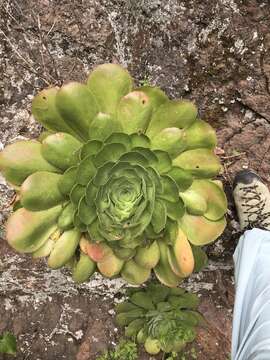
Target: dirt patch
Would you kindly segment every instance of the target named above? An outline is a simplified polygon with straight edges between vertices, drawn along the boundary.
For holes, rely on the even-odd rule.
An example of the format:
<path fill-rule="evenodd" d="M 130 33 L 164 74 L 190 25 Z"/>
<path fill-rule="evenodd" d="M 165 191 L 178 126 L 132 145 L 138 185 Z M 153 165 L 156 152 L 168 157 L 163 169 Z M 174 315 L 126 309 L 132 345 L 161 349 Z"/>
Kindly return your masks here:
<path fill-rule="evenodd" d="M 230 351 L 230 341 L 233 298 L 233 284 L 232 255 L 237 237 L 237 224 L 230 194 L 232 180 L 236 171 L 244 167 L 254 168 L 270 184 L 270 142 L 269 137 L 270 127 L 270 65 L 269 6 L 267 1 L 256 0 L 193 0 L 177 1 L 143 0 L 61 1 L 51 0 L 27 1 L 3 0 L 0 7 L 0 148 L 20 138 L 37 137 L 41 129 L 30 115 L 31 100 L 38 90 L 51 84 L 59 85 L 68 80 L 84 81 L 88 73 L 95 65 L 106 62 L 117 62 L 127 67 L 138 83 L 148 82 L 161 87 L 173 98 L 183 97 L 195 100 L 200 110 L 200 116 L 208 120 L 217 130 L 219 141 L 219 151 L 224 167 L 222 176 L 229 199 L 228 228 L 216 244 L 208 248 L 212 265 L 201 274 L 195 275 L 184 285 L 200 293 L 202 300 L 201 309 L 208 319 L 208 329 L 201 329 L 195 346 L 198 360 L 225 360 Z M 98 278 L 85 285 L 76 287 L 65 272 L 48 270 L 43 261 L 33 262 L 29 257 L 16 255 L 8 248 L 3 240 L 0 247 L 0 330 L 11 329 L 18 337 L 19 348 L 18 359 L 94 359 L 103 348 L 114 345 L 121 335 L 113 322 L 113 303 L 122 296 L 123 283 L 105 281 Z M 4 238 L 4 223 L 10 210 L 10 203 L 13 193 L 0 177 L 0 236 Z M 140 359 L 148 359 L 142 351 Z"/>

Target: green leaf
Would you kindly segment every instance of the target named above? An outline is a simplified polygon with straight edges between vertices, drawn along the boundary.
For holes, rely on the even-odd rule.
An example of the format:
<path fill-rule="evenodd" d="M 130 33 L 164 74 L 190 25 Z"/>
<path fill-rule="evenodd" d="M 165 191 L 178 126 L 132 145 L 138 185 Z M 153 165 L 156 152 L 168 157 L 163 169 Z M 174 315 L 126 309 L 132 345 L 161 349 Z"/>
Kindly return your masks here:
<path fill-rule="evenodd" d="M 140 291 L 135 293 L 130 297 L 130 301 L 134 304 L 144 309 L 149 310 L 154 310 L 155 308 L 153 303 L 151 299 L 150 299 L 145 291 Z"/>
<path fill-rule="evenodd" d="M 177 237 L 178 233 L 178 227 L 179 229 L 178 221 L 175 221 L 169 218 L 168 217 L 164 234 L 164 240 L 165 240 L 167 244 L 171 244 L 172 245 Z"/>
<path fill-rule="evenodd" d="M 97 140 L 90 140 L 84 144 L 82 148 L 81 147 L 80 156 L 81 160 L 82 160 L 86 157 L 90 155 L 95 155 L 100 151 L 103 146 L 103 144 L 101 141 Z"/>
<path fill-rule="evenodd" d="M 58 185 L 58 187 L 60 191 L 63 195 L 68 195 L 70 192 L 76 181 L 77 173 L 77 166 L 73 166 L 65 171 L 65 172 L 61 177 L 59 180 Z"/>
<path fill-rule="evenodd" d="M 158 159 L 158 163 L 153 166 L 160 174 L 166 173 L 170 171 L 172 166 L 172 162 L 171 159 L 167 153 L 163 151 L 159 150 L 154 150 L 154 154 L 156 155 Z"/>
<path fill-rule="evenodd" d="M 150 100 L 147 95 L 142 92 L 138 91 L 133 91 L 123 97 L 119 103 L 117 110 L 117 120 L 120 122 L 125 133 L 130 134 L 137 132 L 138 133 L 144 133 L 150 121 L 152 112 L 152 106 Z"/>
<path fill-rule="evenodd" d="M 214 148 L 217 144 L 217 140 L 215 131 L 209 124 L 204 121 L 200 119 L 198 119 L 187 129 L 186 130 L 186 137 L 187 149 L 206 148 Z"/>
<path fill-rule="evenodd" d="M 80 230 L 81 232 L 85 232 L 87 231 L 87 227 L 81 220 L 78 214 L 78 211 L 74 213 L 74 217 L 73 220 L 74 226 L 75 228 Z"/>
<path fill-rule="evenodd" d="M 175 157 L 185 150 L 187 147 L 185 135 L 185 131 L 181 129 L 173 127 L 171 128 L 166 128 L 160 131 L 158 134 L 154 136 L 151 142 L 152 143 L 151 148 L 154 149 L 162 150 L 166 152 L 173 158 Z"/>
<path fill-rule="evenodd" d="M 206 218 L 210 220 L 215 221 L 223 217 L 227 210 L 227 200 L 224 191 L 220 187 L 220 186 L 215 183 L 211 181 L 202 179 L 203 180 L 194 180 L 194 181 L 188 191 L 194 192 L 194 200 L 191 196 L 190 203 L 192 199 L 196 208 L 196 198 L 201 197 L 205 204 L 204 210 L 202 213 Z M 180 195 L 185 197 L 186 192 Z"/>
<path fill-rule="evenodd" d="M 72 136 L 66 133 L 57 133 L 48 136 L 43 140 L 41 148 L 41 152 L 43 157 L 50 163 L 61 170 L 65 170 L 70 167 L 77 164 L 78 160 L 78 151 L 82 145 L 82 143 Z"/>
<path fill-rule="evenodd" d="M 172 202 L 164 200 L 165 202 L 166 207 L 167 211 L 167 215 L 171 220 L 175 220 L 177 221 L 184 215 L 185 211 L 184 204 L 182 200 L 180 198 L 179 201 L 175 202 Z"/>
<path fill-rule="evenodd" d="M 125 336 L 128 337 L 132 337 L 136 336 L 139 331 L 143 326 L 145 322 L 145 320 L 143 319 L 134 319 L 125 329 Z"/>
<path fill-rule="evenodd" d="M 90 73 L 87 83 L 88 87 L 94 95 L 97 101 L 102 112 L 114 114 L 117 106 L 121 98 L 131 91 L 133 84 L 133 80 L 127 71 L 120 66 L 116 64 L 103 64 L 96 67 L 92 73 Z"/>
<path fill-rule="evenodd" d="M 65 132 L 70 134 L 76 137 L 80 140 L 82 139 L 79 133 L 75 130 L 74 130 L 68 125 L 60 114 L 56 106 L 55 100 L 59 89 L 58 87 L 51 87 L 41 91 L 37 94 L 33 100 L 32 105 L 32 112 L 35 119 L 37 121 L 45 127 L 46 129 L 57 132 Z"/>
<path fill-rule="evenodd" d="M 139 265 L 145 268 L 151 269 L 155 267 L 159 261 L 160 257 L 160 253 L 158 245 L 156 241 L 154 241 L 150 246 L 144 247 L 139 247 L 134 258 L 135 262 Z"/>
<path fill-rule="evenodd" d="M 171 269 L 168 261 L 167 250 L 168 249 L 167 244 L 163 241 L 165 240 L 158 240 L 158 242 L 160 250 L 160 261 L 156 267 L 155 266 L 154 271 L 156 275 L 160 282 L 169 287 L 176 287 L 180 283 L 182 279 L 177 276 L 173 273 Z"/>
<path fill-rule="evenodd" d="M 192 245 L 191 244 L 194 259 L 195 263 L 194 270 L 194 272 L 200 272 L 208 263 L 208 259 L 207 255 L 204 250 L 200 247 Z"/>
<path fill-rule="evenodd" d="M 141 133 L 140 134 L 136 133 L 134 133 L 130 135 L 131 140 L 132 144 L 132 147 L 137 147 L 150 148 L 150 142 L 149 138 L 145 135 Z"/>
<path fill-rule="evenodd" d="M 133 285 L 139 285 L 145 282 L 150 276 L 151 270 L 143 268 L 137 265 L 134 260 L 130 260 L 125 263 L 121 272 L 121 275 L 124 280 Z"/>
<path fill-rule="evenodd" d="M 196 246 L 202 246 L 210 243 L 217 239 L 221 235 L 224 230 L 226 226 L 226 222 L 225 217 L 217 221 L 208 221 L 205 217 L 201 216 L 197 216 L 191 215 L 186 213 L 179 221 L 181 228 L 187 236 L 189 241 Z"/>
<path fill-rule="evenodd" d="M 78 205 L 80 200 L 85 194 L 85 187 L 81 185 L 77 184 L 75 184 L 72 189 L 70 193 L 70 198 L 71 202 L 75 205 Z"/>
<path fill-rule="evenodd" d="M 175 182 L 170 176 L 164 175 L 162 177 L 161 175 L 161 180 L 163 187 L 163 192 L 158 196 L 161 198 L 171 202 L 178 202 L 179 200 L 179 193 L 178 188 Z"/>
<path fill-rule="evenodd" d="M 46 210 L 61 203 L 65 200 L 63 195 L 60 191 L 58 185 L 61 175 L 44 171 L 38 171 L 28 177 L 23 183 L 21 187 L 20 195 L 20 199 L 21 203 L 26 209 L 34 211 Z"/>
<path fill-rule="evenodd" d="M 73 227 L 73 221 L 75 210 L 75 208 L 73 204 L 72 203 L 68 203 L 64 208 L 58 219 L 58 227 L 62 230 L 68 230 Z"/>
<path fill-rule="evenodd" d="M 72 229 L 64 232 L 56 242 L 54 247 L 48 259 L 48 265 L 50 268 L 57 269 L 65 265 L 72 257 L 75 253 L 77 246 L 78 246 L 81 234 L 77 229 Z"/>
<path fill-rule="evenodd" d="M 191 102 L 187 100 L 175 100 L 171 101 L 168 101 L 161 105 L 154 114 L 149 125 L 146 133 L 151 139 L 163 129 L 168 128 L 176 127 L 181 129 L 189 127 L 196 119 L 197 115 L 197 109 L 195 105 Z"/>
<path fill-rule="evenodd" d="M 95 175 L 97 170 L 93 163 L 93 156 L 91 155 L 89 155 L 82 160 L 78 167 L 76 179 L 76 182 L 81 185 L 87 185 L 92 179 Z"/>
<path fill-rule="evenodd" d="M 89 89 L 86 85 L 75 82 L 69 82 L 60 88 L 56 95 L 56 107 L 59 112 L 61 116 L 69 127 L 73 129 L 73 131 L 80 135 L 80 137 L 87 141 L 88 135 L 89 127 L 99 110 L 95 99 L 93 95 Z"/>
<path fill-rule="evenodd" d="M 94 161 L 95 166 L 98 168 L 102 166 L 105 163 L 109 161 L 117 161 L 121 156 L 123 154 L 126 152 L 126 147 L 122 144 L 113 143 L 111 144 L 106 144 L 99 153 L 95 156 Z"/>
<path fill-rule="evenodd" d="M 17 348 L 16 339 L 14 335 L 8 332 L 6 332 L 2 335 L 4 336 L 0 336 L 0 353 L 6 354 L 15 355 L 17 351 Z"/>
<path fill-rule="evenodd" d="M 167 174 L 168 175 L 172 178 L 173 178 L 176 183 L 178 187 L 179 191 L 183 192 L 187 190 L 191 185 L 193 181 L 193 177 L 192 176 L 189 172 L 182 169 L 178 167 L 174 166 L 172 168 Z"/>
<path fill-rule="evenodd" d="M 219 160 L 212 150 L 202 148 L 196 149 L 186 151 L 182 153 L 177 157 L 173 161 L 173 165 L 181 168 L 187 171 L 193 175 L 198 178 L 210 178 L 215 176 L 219 173 L 221 169 L 221 165 Z"/>
<path fill-rule="evenodd" d="M 147 158 L 145 157 L 140 153 L 135 151 L 131 151 L 122 155 L 119 160 L 123 162 L 125 162 L 129 163 L 133 165 L 140 165 L 144 167 L 145 167 L 149 164 Z"/>
<path fill-rule="evenodd" d="M 168 101 L 168 97 L 166 95 L 161 89 L 157 87 L 147 86 L 143 86 L 135 90 L 138 90 L 146 94 L 150 100 L 153 109 L 153 113 L 154 112 L 164 103 Z"/>
<path fill-rule="evenodd" d="M 158 284 L 150 283 L 147 288 L 147 291 L 148 295 L 152 300 L 155 304 L 165 301 L 170 292 L 170 288 L 164 286 L 160 284 Z"/>
<path fill-rule="evenodd" d="M 19 141 L 15 143 L 7 146 L 6 146 L 4 150 L 0 152 L 0 170 L 6 179 L 8 181 L 15 185 L 21 185 L 22 183 L 28 176 L 37 171 L 46 171 L 58 173 L 61 171 L 52 165 L 44 159 L 41 153 L 41 143 L 34 141 Z"/>
<path fill-rule="evenodd" d="M 113 116 L 111 114 L 103 113 L 99 112 L 96 116 L 91 123 L 89 127 L 89 138 L 91 139 L 95 139 L 103 141 L 113 133 L 122 131 L 121 130 L 121 124 L 115 120 Z"/>
<path fill-rule="evenodd" d="M 96 208 L 95 204 L 92 204 L 92 206 L 88 206 L 90 205 L 86 202 L 85 198 L 86 197 L 82 198 L 81 199 L 78 206 L 78 215 L 83 223 L 86 225 L 90 225 L 96 218 L 97 217 Z"/>
<path fill-rule="evenodd" d="M 117 143 L 115 144 L 120 144 L 124 145 L 127 151 L 131 150 L 132 144 L 130 136 L 124 133 L 114 132 L 116 133 L 111 134 L 110 136 L 106 138 L 105 143 L 108 144 Z"/>
<path fill-rule="evenodd" d="M 45 243 L 49 237 L 56 229 L 56 225 L 58 217 L 62 211 L 62 207 L 59 205 L 47 210 L 33 212 L 29 211 L 24 208 L 19 209 L 11 215 L 7 223 L 6 228 L 6 236 L 7 240 L 11 247 L 12 247 L 19 252 L 24 253 L 30 253 L 35 251 L 41 247 Z"/>
<path fill-rule="evenodd" d="M 159 200 L 156 200 L 155 203 L 154 209 L 151 221 L 151 223 L 155 232 L 158 234 L 159 233 L 165 228 L 167 216 L 167 209 L 163 202 Z"/>
<path fill-rule="evenodd" d="M 148 161 L 149 165 L 153 165 L 154 166 L 158 164 L 159 160 L 155 153 L 149 149 L 148 148 L 138 147 L 134 147 L 132 150 L 133 152 L 137 152 L 144 156 Z"/>
<path fill-rule="evenodd" d="M 95 262 L 91 260 L 89 256 L 81 252 L 80 257 L 78 261 L 74 266 L 72 270 L 72 278 L 75 282 L 79 284 L 89 280 L 89 279 L 93 274 L 94 273 L 96 268 L 96 264 Z"/>
<path fill-rule="evenodd" d="M 112 168 L 114 167 L 115 163 L 113 162 L 107 162 L 99 168 L 93 180 L 93 184 L 96 186 L 101 186 L 106 184 L 109 179 L 109 176 Z"/>

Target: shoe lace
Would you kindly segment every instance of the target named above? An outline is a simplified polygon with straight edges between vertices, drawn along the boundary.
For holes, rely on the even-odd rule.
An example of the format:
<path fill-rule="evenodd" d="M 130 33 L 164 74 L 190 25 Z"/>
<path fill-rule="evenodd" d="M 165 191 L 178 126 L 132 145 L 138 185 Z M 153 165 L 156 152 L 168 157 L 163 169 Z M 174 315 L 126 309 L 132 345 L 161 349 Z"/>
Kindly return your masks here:
<path fill-rule="evenodd" d="M 239 189 L 243 191 L 242 199 L 243 201 L 243 207 L 246 209 L 242 212 L 247 215 L 247 228 L 250 229 L 256 227 L 264 229 L 270 226 L 270 211 L 265 211 L 266 199 L 263 199 L 260 192 L 257 190 L 259 186 L 255 184 L 248 186 L 242 187 Z"/>

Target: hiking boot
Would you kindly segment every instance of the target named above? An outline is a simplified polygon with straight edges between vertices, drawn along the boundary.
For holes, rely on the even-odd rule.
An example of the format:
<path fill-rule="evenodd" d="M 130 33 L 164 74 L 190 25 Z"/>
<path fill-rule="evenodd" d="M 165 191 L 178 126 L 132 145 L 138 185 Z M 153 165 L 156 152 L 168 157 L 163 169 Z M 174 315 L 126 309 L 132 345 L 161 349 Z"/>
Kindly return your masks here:
<path fill-rule="evenodd" d="M 243 170 L 236 174 L 234 181 L 233 188 L 233 194 L 236 207 L 240 224 L 241 230 L 255 228 L 270 230 L 270 193 L 267 186 L 263 182 L 259 176 L 253 172 L 248 170 Z"/>

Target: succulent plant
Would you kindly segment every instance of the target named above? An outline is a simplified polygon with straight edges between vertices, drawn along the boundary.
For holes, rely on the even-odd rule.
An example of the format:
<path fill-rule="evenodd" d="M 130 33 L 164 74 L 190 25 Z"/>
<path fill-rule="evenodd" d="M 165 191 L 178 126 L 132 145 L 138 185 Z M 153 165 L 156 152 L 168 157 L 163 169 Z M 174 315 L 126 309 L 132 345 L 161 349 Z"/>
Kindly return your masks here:
<path fill-rule="evenodd" d="M 120 326 L 125 326 L 125 335 L 132 338 L 141 344 L 144 344 L 145 349 L 148 353 L 153 355 L 157 354 L 161 351 L 166 352 L 181 352 L 188 342 L 192 342 L 196 337 L 196 328 L 204 323 L 204 318 L 197 310 L 199 303 L 199 299 L 195 294 L 189 293 L 181 288 L 169 288 L 159 284 L 150 283 L 147 288 L 139 289 L 129 289 L 129 300 L 119 304 L 116 307 L 116 323 Z"/>
<path fill-rule="evenodd" d="M 37 140 L 19 141 L 7 146 L 0 154 L 0 170 L 17 192 L 17 200 L 14 210 L 7 223 L 7 241 L 18 252 L 31 253 L 34 258 L 48 257 L 48 265 L 54 270 L 68 264 L 73 268 L 73 279 L 79 283 L 88 280 L 96 270 L 108 278 L 120 275 L 131 284 L 141 284 L 149 278 L 152 268 L 161 283 L 174 287 L 195 269 L 199 269 L 206 257 L 201 247 L 215 240 L 224 230 L 227 204 L 221 183 L 213 179 L 221 169 L 220 162 L 214 152 L 216 141 L 215 131 L 204 121 L 199 119 L 195 104 L 186 100 L 170 100 L 159 88 L 147 86 L 133 89 L 133 80 L 127 71 L 115 64 L 104 64 L 96 68 L 90 75 L 86 84 L 71 82 L 60 87 L 50 87 L 40 92 L 33 100 L 32 111 L 34 118 L 46 128 Z"/>

